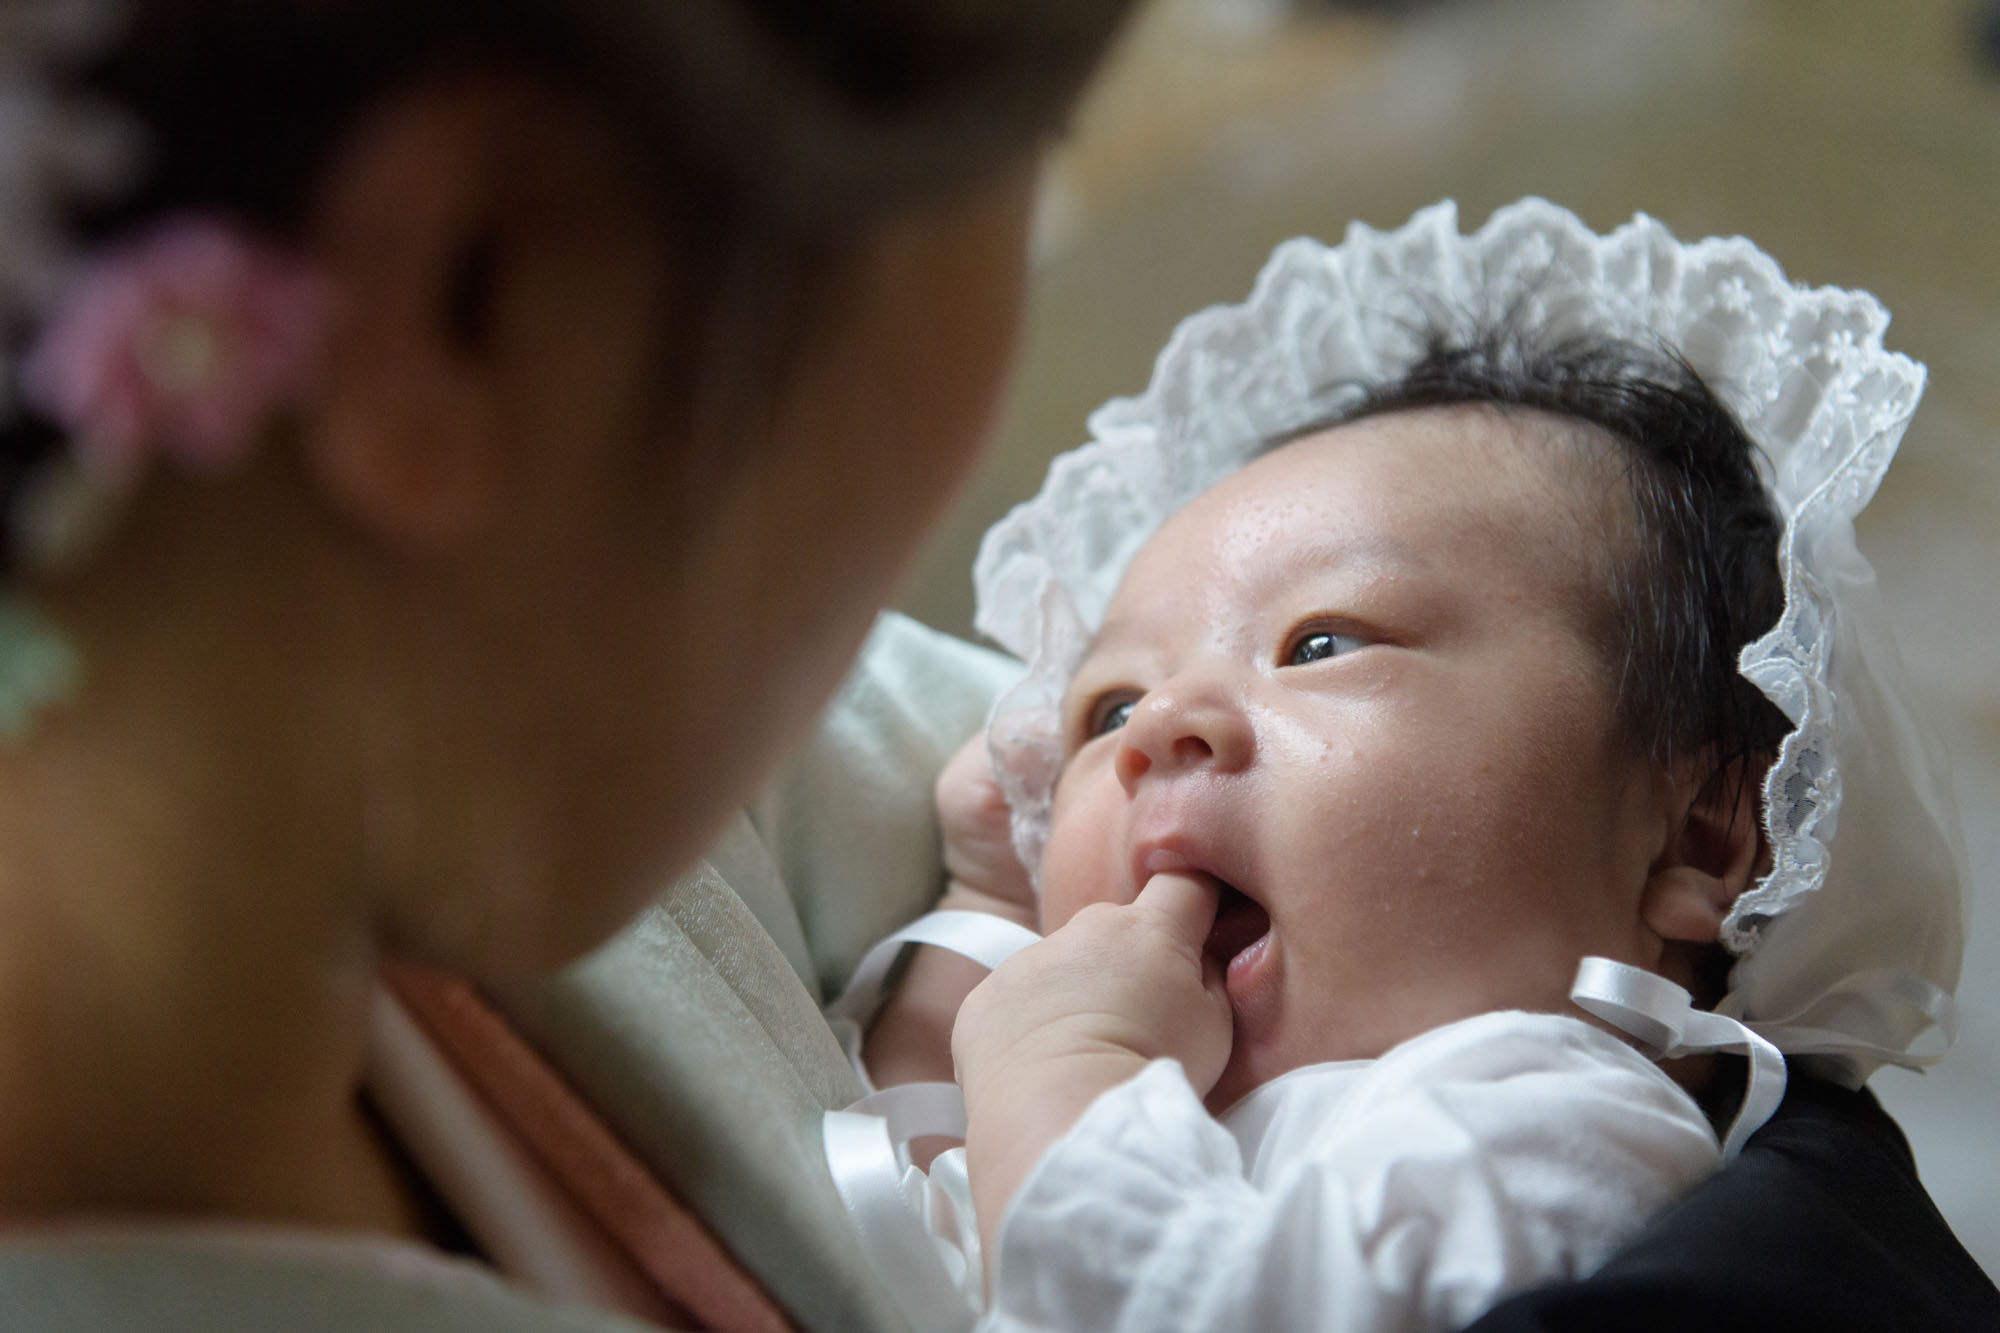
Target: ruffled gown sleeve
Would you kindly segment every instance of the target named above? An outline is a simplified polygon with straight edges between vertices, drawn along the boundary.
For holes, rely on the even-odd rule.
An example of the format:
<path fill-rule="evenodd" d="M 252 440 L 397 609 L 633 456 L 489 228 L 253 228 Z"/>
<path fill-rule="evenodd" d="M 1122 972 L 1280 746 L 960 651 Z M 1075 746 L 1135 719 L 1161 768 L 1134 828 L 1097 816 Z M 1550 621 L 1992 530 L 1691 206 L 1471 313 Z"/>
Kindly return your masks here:
<path fill-rule="evenodd" d="M 1653 1065 L 1608 1034 L 1564 1016 L 1505 1013 L 1480 1016 L 1418 1037 L 1373 1062 L 1309 1067 L 1261 1088 L 1228 1114 L 1229 1127 L 1209 1116 L 1175 1062 L 1162 1060 L 1100 1098 L 1036 1166 L 1002 1221 L 987 1329 L 1146 1331 L 1450 1329 L 1462 1326 L 1514 1290 L 1591 1271 L 1652 1214 L 1719 1166 L 1717 1138 L 1693 1100 Z"/>

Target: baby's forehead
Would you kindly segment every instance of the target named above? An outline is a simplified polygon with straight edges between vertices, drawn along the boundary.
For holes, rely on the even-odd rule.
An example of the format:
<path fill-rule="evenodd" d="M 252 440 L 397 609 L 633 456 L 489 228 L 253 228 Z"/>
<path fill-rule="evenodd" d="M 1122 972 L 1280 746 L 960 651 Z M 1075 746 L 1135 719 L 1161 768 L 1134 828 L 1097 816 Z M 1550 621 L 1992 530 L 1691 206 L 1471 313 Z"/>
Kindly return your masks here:
<path fill-rule="evenodd" d="M 1292 437 L 1221 480 L 1173 516 L 1141 547 L 1117 587 L 1089 650 L 1153 639 L 1189 616 L 1214 619 L 1265 600 L 1282 602 L 1295 587 L 1320 588 L 1331 601 L 1394 585 L 1408 596 L 1500 598 L 1575 611 L 1580 628 L 1609 649 L 1616 633 L 1613 584 L 1631 549 L 1630 503 L 1616 469 L 1605 465 L 1617 442 L 1591 440 L 1595 428 L 1547 413 L 1470 407 L 1421 409 L 1384 414 Z"/>
<path fill-rule="evenodd" d="M 1290 464 L 1305 466 L 1302 456 L 1330 460 L 1353 457 L 1369 471 L 1360 475 L 1378 485 L 1405 486 L 1413 473 L 1436 467 L 1428 479 L 1482 505 L 1496 506 L 1526 497 L 1541 508 L 1571 500 L 1600 504 L 1615 474 L 1604 465 L 1624 452 L 1620 441 L 1592 422 L 1539 409 L 1479 402 L 1397 409 L 1303 430 L 1274 440 L 1237 472 L 1219 480 L 1212 490 L 1272 488 L 1298 479 Z M 1570 488 L 1569 496 L 1552 494 L 1559 487 Z"/>
<path fill-rule="evenodd" d="M 1630 531 L 1630 502 L 1619 461 L 1623 446 L 1597 426 L 1543 411 L 1472 405 L 1391 412 L 1300 434 L 1278 443 L 1209 489 L 1166 523 L 1150 544 L 1184 542 L 1202 534 L 1230 543 L 1316 544 L 1333 540 L 1365 554 L 1393 554 L 1405 562 L 1463 560 L 1492 545 L 1514 552 L 1551 546 L 1550 554 L 1611 549 Z"/>

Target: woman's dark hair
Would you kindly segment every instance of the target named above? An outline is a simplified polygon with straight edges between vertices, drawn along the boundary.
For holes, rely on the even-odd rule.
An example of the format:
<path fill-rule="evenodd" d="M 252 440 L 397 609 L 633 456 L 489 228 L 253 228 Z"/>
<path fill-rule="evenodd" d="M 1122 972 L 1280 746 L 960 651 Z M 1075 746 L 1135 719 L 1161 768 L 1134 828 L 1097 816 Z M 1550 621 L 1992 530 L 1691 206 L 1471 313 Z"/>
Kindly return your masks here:
<path fill-rule="evenodd" d="M 1756 469 L 1756 446 L 1711 386 L 1678 354 L 1603 338 L 1538 341 L 1503 324 L 1465 339 L 1433 334 L 1418 364 L 1394 381 L 1366 387 L 1341 422 L 1411 409 L 1483 404 L 1501 410 L 1530 409 L 1586 423 L 1616 441 L 1618 453 L 1607 460 L 1628 484 L 1635 541 L 1629 558 L 1612 562 L 1610 596 L 1615 640 L 1611 645 L 1620 720 L 1638 749 L 1663 763 L 1699 762 L 1711 776 L 1749 777 L 1739 762 L 1773 758 L 1791 723 L 1736 667 L 1741 649 L 1776 623 L 1785 601 L 1776 557 L 1781 526 Z"/>
<path fill-rule="evenodd" d="M 690 288 L 675 292 L 688 338 L 708 341 L 661 373 L 704 377 L 705 411 L 740 435 L 802 339 L 845 241 L 872 221 L 923 200 L 949 197 L 1051 138 L 1133 0 L 120 0 L 114 35 L 71 75 L 71 90 L 133 121 L 142 139 L 142 171 L 115 199 L 75 201 L 74 236 L 85 245 L 119 236 L 150 218 L 188 210 L 216 214 L 280 239 L 296 234 L 326 164 L 370 107 L 424 81 L 474 71 L 518 73 L 601 106 L 641 150 Z M 0 505 L 60 440 L 45 422 L 0 420 Z M 16 364 L 33 328 L 0 328 L 0 364 Z M 476 298 L 451 327 L 477 324 Z"/>
<path fill-rule="evenodd" d="M 294 221 L 329 151 L 369 105 L 422 78 L 493 67 L 525 73 L 597 100 L 651 148 L 653 160 L 691 210 L 810 231 L 883 214 L 913 200 L 957 191 L 1053 135 L 1132 0 L 121 0 L 117 37 L 84 77 L 88 89 L 136 116 L 148 139 L 148 170 L 140 188 L 122 199 L 111 220 L 194 206 L 217 209 L 280 232 Z"/>

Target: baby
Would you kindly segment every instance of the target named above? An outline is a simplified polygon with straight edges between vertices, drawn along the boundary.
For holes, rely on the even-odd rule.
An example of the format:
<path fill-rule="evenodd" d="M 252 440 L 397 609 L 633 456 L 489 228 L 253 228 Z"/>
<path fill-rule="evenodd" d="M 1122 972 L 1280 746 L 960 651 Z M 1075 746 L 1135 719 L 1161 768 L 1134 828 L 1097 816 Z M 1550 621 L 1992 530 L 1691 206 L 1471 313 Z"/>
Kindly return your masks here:
<path fill-rule="evenodd" d="M 1706 1006 L 1724 994 L 1731 906 L 1771 868 L 1758 792 L 1792 723 L 1737 670 L 1738 654 L 1785 610 L 1777 516 L 1740 421 L 1679 355 L 1617 337 L 1552 333 L 1506 321 L 1438 337 L 1407 368 L 1276 441 L 1173 512 L 1126 564 L 1062 690 L 1045 824 L 1015 758 L 1015 839 L 981 745 L 960 754 L 938 783 L 951 883 L 943 904 L 1029 920 L 1047 934 L 991 973 L 923 949 L 871 1029 L 865 1053 L 879 1083 L 939 1073 L 946 1031 L 967 1110 L 966 1162 L 997 1328 L 1457 1328 L 1521 1287 L 1589 1272 L 1652 1214 L 1720 1164 L 1724 1150 L 1697 1093 L 1741 1141 L 1775 1101 L 1694 1059 L 1668 1075 L 1650 1058 L 1674 1043 L 1579 980 L 1586 959 L 1623 977 L 1613 1001 L 1676 984 Z M 1033 890 L 1013 847 L 1037 864 Z"/>
<path fill-rule="evenodd" d="M 1782 736 L 1783 718 L 1741 702 L 1734 654 L 1776 616 L 1775 530 L 1743 433 L 1693 374 L 1613 346 L 1532 354 L 1501 339 L 1442 348 L 1339 425 L 1302 434 L 1227 477 L 1170 520 L 1133 559 L 1062 702 L 1065 757 L 1040 872 L 1042 942 L 1003 964 L 960 1010 L 953 1046 L 969 1112 L 968 1170 L 987 1252 L 1013 1203 L 997 1308 L 1047 1327 L 1163 1326 L 1152 1312 L 1211 1327 L 1366 1326 L 1456 1327 L 1511 1285 L 1576 1273 L 1718 1162 L 1717 1140 L 1690 1096 L 1616 1038 L 1564 1014 L 1581 958 L 1604 955 L 1697 986 L 1728 907 L 1754 876 L 1759 850 L 1754 778 Z M 961 762 L 940 783 L 957 904 L 981 889 L 1018 902 L 1018 877 L 994 854 L 993 805 Z M 1665 581 L 1701 589 L 1690 624 L 1659 626 L 1622 598 Z M 1648 506 L 1662 489 L 1703 500 L 1667 517 Z M 1075 1249 L 1078 1213 L 1096 1210 L 1098 1244 Z M 1245 1161 L 1202 1119 L 1223 1114 Z M 1736 586 L 1703 585 L 1701 570 L 1733 571 Z M 1138 1132 L 1158 1140 L 1138 1155 L 1119 1142 Z M 1681 708 L 1663 709 L 1676 678 L 1688 681 Z M 1707 678 L 1675 674 L 1691 652 Z"/>

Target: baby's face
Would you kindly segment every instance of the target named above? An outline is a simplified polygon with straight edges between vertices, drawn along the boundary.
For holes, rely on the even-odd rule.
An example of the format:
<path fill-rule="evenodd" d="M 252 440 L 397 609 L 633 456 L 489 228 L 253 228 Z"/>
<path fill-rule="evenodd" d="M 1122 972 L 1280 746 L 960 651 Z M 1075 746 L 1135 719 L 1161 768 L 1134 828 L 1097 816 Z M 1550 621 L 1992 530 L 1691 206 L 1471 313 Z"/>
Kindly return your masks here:
<path fill-rule="evenodd" d="M 1228 886 L 1208 950 L 1223 967 L 1236 1026 L 1230 1064 L 1208 1102 L 1217 1110 L 1281 1072 L 1317 1061 L 1375 1056 L 1400 1041 L 1451 1020 L 1501 1008 L 1564 1010 L 1578 959 L 1592 952 L 1646 965 L 1639 890 L 1667 838 L 1657 767 L 1635 754 L 1618 729 L 1605 649 L 1608 562 L 1626 527 L 1617 481 L 1558 437 L 1556 418 L 1461 407 L 1373 418 L 1288 444 L 1228 478 L 1173 518 L 1136 557 L 1064 702 L 1069 761 L 1057 789 L 1042 878 L 1044 927 L 1052 930 L 1091 901 L 1128 902 L 1154 871 L 1194 868 Z"/>

